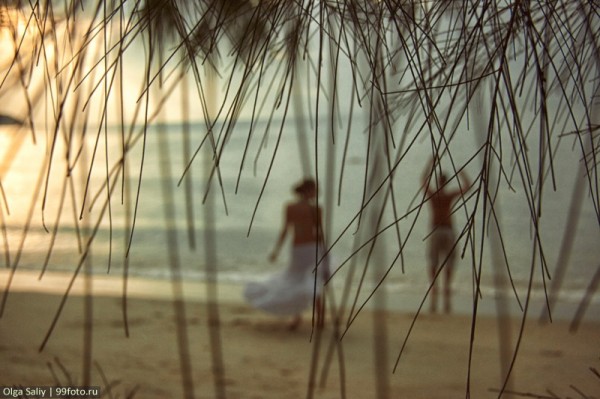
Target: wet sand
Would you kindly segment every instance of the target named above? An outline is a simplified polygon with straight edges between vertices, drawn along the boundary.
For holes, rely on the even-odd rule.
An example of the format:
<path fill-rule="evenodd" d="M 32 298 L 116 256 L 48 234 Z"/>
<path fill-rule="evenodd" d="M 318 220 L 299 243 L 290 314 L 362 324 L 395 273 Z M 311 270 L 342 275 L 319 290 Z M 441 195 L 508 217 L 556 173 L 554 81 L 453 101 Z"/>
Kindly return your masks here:
<path fill-rule="evenodd" d="M 106 397 L 126 397 L 131 394 L 136 398 L 184 398 L 178 339 L 185 332 L 195 398 L 216 398 L 212 351 L 210 327 L 218 327 L 223 364 L 222 385 L 228 398 L 306 398 L 311 391 L 316 398 L 373 398 L 387 386 L 389 397 L 440 399 L 465 397 L 468 388 L 472 398 L 496 398 L 503 383 L 497 319 L 489 316 L 478 316 L 475 321 L 468 315 L 420 315 L 413 326 L 414 313 L 409 312 L 364 310 L 339 341 L 331 319 L 320 336 L 312 330 L 309 310 L 299 330 L 287 331 L 288 319 L 275 318 L 246 306 L 241 299 L 241 286 L 219 285 L 219 320 L 208 318 L 204 283 L 185 283 L 184 292 L 185 323 L 177 323 L 177 308 L 172 299 L 171 287 L 166 281 L 131 279 L 127 304 L 129 337 L 126 336 L 120 293 L 122 284 L 119 278 L 100 276 L 93 280 L 93 326 L 91 334 L 91 384 L 101 386 Z M 19 272 L 14 279 L 0 326 L 0 386 L 45 386 L 57 384 L 80 385 L 84 379 L 84 301 L 82 279 L 78 280 L 45 347 L 39 350 L 60 304 L 68 275 L 50 274 L 39 283 L 33 273 Z M 527 320 L 508 388 L 521 394 L 505 397 L 525 397 L 529 395 L 565 397 L 598 397 L 600 378 L 596 370 L 600 369 L 600 323 L 584 322 L 576 333 L 570 333 L 566 320 L 543 325 L 532 319 Z M 501 324 L 510 337 L 510 351 L 506 353 L 509 361 L 517 344 L 521 320 L 514 318 Z M 393 371 L 397 357 L 412 324 L 412 330 L 397 369 Z M 385 352 L 375 356 L 374 336 L 383 346 Z M 382 360 L 383 372 L 376 372 L 375 358 Z M 0 273 L 2 287 L 6 285 L 7 271 Z M 471 332 L 474 325 L 475 333 L 471 352 Z M 328 361 L 328 350 L 333 347 L 332 355 Z M 379 328 L 373 328 L 375 319 Z"/>

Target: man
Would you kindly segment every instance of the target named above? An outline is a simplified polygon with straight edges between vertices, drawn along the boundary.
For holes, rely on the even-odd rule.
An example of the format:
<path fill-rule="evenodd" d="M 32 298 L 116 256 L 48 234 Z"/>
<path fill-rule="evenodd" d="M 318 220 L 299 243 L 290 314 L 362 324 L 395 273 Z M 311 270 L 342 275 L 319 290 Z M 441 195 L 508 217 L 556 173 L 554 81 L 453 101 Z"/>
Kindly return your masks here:
<path fill-rule="evenodd" d="M 427 254 L 429 263 L 429 271 L 432 286 L 430 308 L 432 313 L 437 312 L 437 301 L 438 293 L 436 281 L 436 276 L 440 267 L 444 267 L 444 309 L 446 313 L 450 313 L 451 309 L 450 297 L 451 293 L 451 281 L 454 269 L 456 238 L 452 222 L 452 207 L 456 199 L 464 194 L 469 188 L 471 184 L 467 176 L 463 172 L 459 173 L 461 184 L 458 189 L 452 191 L 447 188 L 447 177 L 443 172 L 437 173 L 433 170 L 434 160 L 432 159 L 423 174 L 422 181 L 426 189 L 426 199 L 430 205 L 431 213 L 431 223 L 432 231 L 429 237 Z M 437 185 L 432 183 L 437 175 Z"/>

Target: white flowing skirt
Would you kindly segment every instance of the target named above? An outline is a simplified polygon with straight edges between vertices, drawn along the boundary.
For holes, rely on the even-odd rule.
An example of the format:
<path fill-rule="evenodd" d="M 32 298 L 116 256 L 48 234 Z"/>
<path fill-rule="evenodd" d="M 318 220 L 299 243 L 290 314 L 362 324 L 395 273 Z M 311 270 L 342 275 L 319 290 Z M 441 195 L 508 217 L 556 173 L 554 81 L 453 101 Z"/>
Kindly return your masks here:
<path fill-rule="evenodd" d="M 317 247 L 315 243 L 292 246 L 292 252 L 288 267 L 284 270 L 273 275 L 264 281 L 260 282 L 252 282 L 246 285 L 244 292 L 245 300 L 254 307 L 280 316 L 296 315 L 307 309 L 312 302 L 314 295 L 320 295 L 326 278 L 329 274 L 329 260 L 327 256 L 318 266 L 318 272 L 314 273 L 317 259 L 320 259 L 322 252 L 316 253 Z"/>

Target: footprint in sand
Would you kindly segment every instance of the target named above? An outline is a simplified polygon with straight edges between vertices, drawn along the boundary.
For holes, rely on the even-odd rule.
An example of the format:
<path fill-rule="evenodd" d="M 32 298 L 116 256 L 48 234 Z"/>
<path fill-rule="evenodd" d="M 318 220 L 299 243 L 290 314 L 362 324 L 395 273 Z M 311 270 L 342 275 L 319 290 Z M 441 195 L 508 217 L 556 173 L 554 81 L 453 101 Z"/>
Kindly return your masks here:
<path fill-rule="evenodd" d="M 240 317 L 236 317 L 232 319 L 230 323 L 233 326 L 248 326 L 252 324 L 251 320 L 248 318 Z"/>
<path fill-rule="evenodd" d="M 279 370 L 279 375 L 280 373 L 281 377 L 288 377 L 293 376 L 296 372 L 295 370 L 288 368 L 283 368 Z"/>
<path fill-rule="evenodd" d="M 554 349 L 544 349 L 540 351 L 541 356 L 548 358 L 559 358 L 563 357 L 563 351 Z"/>
<path fill-rule="evenodd" d="M 144 318 L 127 318 L 127 323 L 130 328 L 132 327 L 144 325 L 144 324 L 148 323 L 148 320 Z M 124 327 L 124 323 L 125 323 L 123 319 L 119 319 L 117 320 L 113 320 L 109 322 L 110 327 L 113 328 L 117 328 L 121 329 Z"/>

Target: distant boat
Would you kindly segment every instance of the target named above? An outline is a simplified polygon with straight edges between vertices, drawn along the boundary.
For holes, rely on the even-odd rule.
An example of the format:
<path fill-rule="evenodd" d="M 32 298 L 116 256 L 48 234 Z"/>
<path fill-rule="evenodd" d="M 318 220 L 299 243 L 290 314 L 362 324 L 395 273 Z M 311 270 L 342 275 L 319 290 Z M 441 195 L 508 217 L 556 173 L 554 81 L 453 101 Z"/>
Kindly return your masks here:
<path fill-rule="evenodd" d="M 24 121 L 20 120 L 19 120 L 8 115 L 0 114 L 0 125 L 22 125 Z"/>

